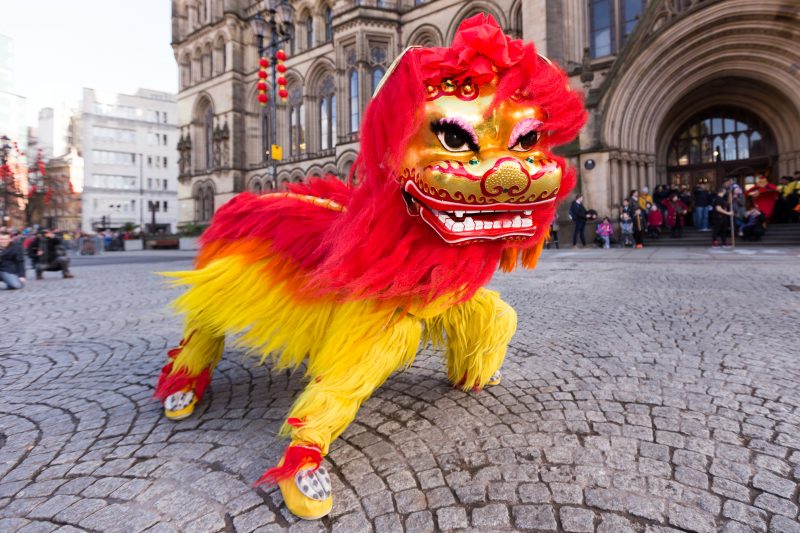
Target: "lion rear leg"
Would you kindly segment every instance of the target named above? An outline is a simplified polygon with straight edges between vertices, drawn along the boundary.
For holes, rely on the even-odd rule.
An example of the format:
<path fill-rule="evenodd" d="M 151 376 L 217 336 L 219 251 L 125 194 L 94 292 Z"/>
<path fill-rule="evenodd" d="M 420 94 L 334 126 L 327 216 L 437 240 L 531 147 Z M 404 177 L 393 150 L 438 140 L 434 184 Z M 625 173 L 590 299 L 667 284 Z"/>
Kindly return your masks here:
<path fill-rule="evenodd" d="M 440 315 L 427 322 L 428 334 L 436 345 L 446 345 L 446 363 L 449 380 L 457 387 L 467 390 L 473 389 L 479 390 L 486 386 L 499 384 L 501 378 L 500 371 L 509 343 L 516 330 L 517 319 L 515 310 L 502 300 L 497 292 L 481 288 L 471 299 L 450 308 Z"/>
<path fill-rule="evenodd" d="M 172 349 L 168 352 L 169 360 L 161 372 L 154 396 L 163 402 L 166 417 L 173 420 L 179 420 L 191 416 L 197 403 L 201 401 L 210 382 L 213 371 L 220 359 L 224 348 L 224 336 L 212 334 L 202 329 L 193 326 L 191 320 L 187 320 L 183 338 L 178 347 Z"/>

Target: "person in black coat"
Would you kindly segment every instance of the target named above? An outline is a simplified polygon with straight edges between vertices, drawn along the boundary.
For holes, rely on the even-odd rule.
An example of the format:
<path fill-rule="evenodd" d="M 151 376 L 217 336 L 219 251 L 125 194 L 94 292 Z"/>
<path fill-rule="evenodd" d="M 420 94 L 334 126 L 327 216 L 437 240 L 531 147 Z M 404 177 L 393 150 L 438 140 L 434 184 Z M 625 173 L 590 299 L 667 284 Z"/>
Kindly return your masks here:
<path fill-rule="evenodd" d="M 12 290 L 21 289 L 24 285 L 26 281 L 25 274 L 25 260 L 23 251 L 21 245 L 18 240 L 12 240 L 11 234 L 6 231 L 0 231 L 0 282 L 3 282 L 5 290 Z"/>
<path fill-rule="evenodd" d="M 56 236 L 51 230 L 42 230 L 39 235 L 31 244 L 29 248 L 29 254 L 34 262 L 36 271 L 36 279 L 39 280 L 43 279 L 43 271 L 61 271 L 64 278 L 71 278 L 75 277 L 69 272 L 69 261 L 62 240 Z"/>
<path fill-rule="evenodd" d="M 573 247 L 577 247 L 577 242 L 579 237 L 580 239 L 582 247 L 586 245 L 584 232 L 587 219 L 587 211 L 583 203 L 583 195 L 579 194 L 571 204 L 569 210 L 569 214 L 570 218 L 575 224 L 573 235 Z"/>

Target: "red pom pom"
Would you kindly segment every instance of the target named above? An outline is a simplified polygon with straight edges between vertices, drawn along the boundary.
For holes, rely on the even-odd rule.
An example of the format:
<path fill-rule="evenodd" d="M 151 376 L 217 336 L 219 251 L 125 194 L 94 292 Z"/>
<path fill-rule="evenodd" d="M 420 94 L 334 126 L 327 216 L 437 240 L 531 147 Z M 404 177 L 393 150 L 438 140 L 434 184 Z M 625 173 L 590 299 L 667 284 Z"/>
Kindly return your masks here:
<path fill-rule="evenodd" d="M 278 50 L 276 53 L 276 59 L 281 60 L 281 61 L 286 60 L 287 56 L 284 50 Z"/>
<path fill-rule="evenodd" d="M 285 77 L 283 76 L 279 76 L 277 82 L 278 84 L 282 86 L 286 86 L 287 85 L 287 81 Z"/>
<path fill-rule="evenodd" d="M 266 79 L 268 75 L 266 71 L 262 70 L 258 72 L 258 77 L 262 79 Z"/>
<path fill-rule="evenodd" d="M 260 57 L 259 63 L 260 67 L 267 67 L 269 66 L 269 62 L 266 58 L 262 57 L 261 59 Z"/>
<path fill-rule="evenodd" d="M 267 103 L 268 99 L 267 95 L 265 94 L 259 94 L 258 97 L 257 96 L 259 102 L 263 104 Z"/>
<path fill-rule="evenodd" d="M 281 73 L 285 73 L 287 70 L 286 66 L 282 64 L 280 64 L 276 66 L 277 70 L 277 71 Z"/>
<path fill-rule="evenodd" d="M 281 98 L 287 98 L 289 93 L 288 92 L 286 89 L 280 89 L 278 93 Z"/>
<path fill-rule="evenodd" d="M 267 84 L 264 82 L 258 82 L 257 85 L 257 89 L 260 91 L 266 91 L 267 89 Z"/>

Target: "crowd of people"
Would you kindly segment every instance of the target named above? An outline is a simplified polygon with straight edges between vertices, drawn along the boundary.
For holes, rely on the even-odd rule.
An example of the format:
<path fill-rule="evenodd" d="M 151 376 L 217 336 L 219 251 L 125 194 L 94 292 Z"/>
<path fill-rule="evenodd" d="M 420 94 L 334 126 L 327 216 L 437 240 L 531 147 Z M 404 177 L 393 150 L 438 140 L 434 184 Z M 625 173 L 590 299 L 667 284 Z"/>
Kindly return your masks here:
<path fill-rule="evenodd" d="M 37 231 L 18 232 L 8 228 L 0 227 L 0 288 L 8 290 L 15 290 L 23 288 L 27 282 L 26 268 L 26 257 L 30 259 L 37 280 L 43 279 L 45 272 L 61 272 L 64 279 L 74 278 L 69 269 L 68 242 L 73 239 L 71 235 L 58 234 L 50 229 L 41 229 Z"/>
<path fill-rule="evenodd" d="M 713 192 L 703 181 L 691 189 L 687 184 L 676 188 L 661 184 L 651 193 L 647 187 L 631 190 L 619 205 L 619 216 L 615 222 L 608 215 L 598 219 L 597 212 L 585 206 L 583 197 L 580 193 L 569 207 L 569 217 L 574 223 L 572 247 L 586 246 L 585 233 L 587 222 L 597 219 L 596 238 L 597 245 L 609 249 L 613 244 L 622 247 L 642 248 L 646 238 L 656 240 L 667 234 L 672 238 L 681 239 L 688 221 L 699 231 L 711 232 L 711 246 L 727 246 L 733 232 L 743 240 L 758 240 L 765 234 L 768 222 L 784 223 L 797 222 L 800 217 L 800 170 L 793 175 L 782 177 L 777 186 L 769 183 L 765 176 L 758 176 L 755 184 L 746 191 L 731 178 L 726 178 Z M 551 235 L 557 232 L 557 225 L 551 228 Z M 557 243 L 557 235 L 552 240 Z"/>

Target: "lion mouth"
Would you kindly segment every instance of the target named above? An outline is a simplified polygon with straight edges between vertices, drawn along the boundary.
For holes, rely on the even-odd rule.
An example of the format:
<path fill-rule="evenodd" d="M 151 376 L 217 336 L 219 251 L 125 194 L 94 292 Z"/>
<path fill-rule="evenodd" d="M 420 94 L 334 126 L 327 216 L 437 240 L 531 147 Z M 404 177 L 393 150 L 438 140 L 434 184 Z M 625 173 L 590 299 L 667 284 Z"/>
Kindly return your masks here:
<path fill-rule="evenodd" d="M 526 205 L 502 206 L 495 204 L 480 206 L 465 205 L 463 210 L 452 204 L 434 206 L 438 201 L 427 202 L 415 194 L 415 187 L 407 187 L 403 192 L 410 213 L 418 216 L 427 224 L 446 242 L 454 244 L 465 243 L 470 241 L 511 240 L 525 240 L 535 237 L 538 229 L 534 219 L 536 206 Z M 552 203 L 547 201 L 538 203 Z"/>

